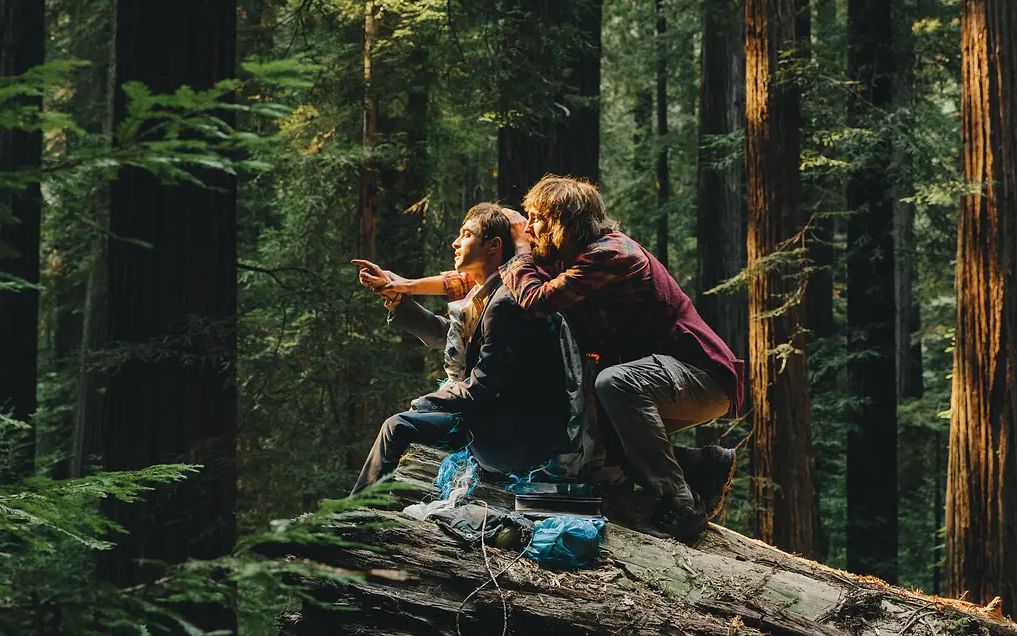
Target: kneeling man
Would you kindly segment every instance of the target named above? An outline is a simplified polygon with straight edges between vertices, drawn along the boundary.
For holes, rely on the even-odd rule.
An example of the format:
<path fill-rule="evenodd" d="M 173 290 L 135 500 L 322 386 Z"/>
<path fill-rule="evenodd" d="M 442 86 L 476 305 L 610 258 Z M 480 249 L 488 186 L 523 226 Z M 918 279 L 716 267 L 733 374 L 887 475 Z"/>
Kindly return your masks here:
<path fill-rule="evenodd" d="M 498 473 L 522 472 L 569 448 L 566 426 L 569 412 L 564 374 L 557 338 L 547 319 L 527 315 L 502 285 L 499 268 L 515 254 L 511 223 L 499 205 L 484 202 L 470 209 L 453 245 L 456 269 L 478 282 L 462 304 L 454 322 L 430 312 L 408 297 L 398 296 L 386 303 L 390 310 L 390 322 L 409 331 L 431 347 L 446 348 L 446 358 L 462 355 L 462 378 L 453 378 L 437 391 L 413 400 L 410 410 L 392 416 L 384 422 L 354 488 L 355 493 L 394 470 L 410 443 L 421 443 L 453 449 L 468 444 L 481 467 Z"/>

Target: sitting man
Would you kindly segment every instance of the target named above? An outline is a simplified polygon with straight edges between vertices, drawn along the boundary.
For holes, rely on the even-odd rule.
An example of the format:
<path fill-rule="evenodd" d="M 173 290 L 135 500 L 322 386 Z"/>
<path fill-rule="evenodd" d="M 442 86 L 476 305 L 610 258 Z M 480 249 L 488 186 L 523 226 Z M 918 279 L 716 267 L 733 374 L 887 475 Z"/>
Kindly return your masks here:
<path fill-rule="evenodd" d="M 389 299 L 390 321 L 420 338 L 427 345 L 446 348 L 446 368 L 450 381 L 437 391 L 413 400 L 410 410 L 391 416 L 382 426 L 353 490 L 354 494 L 394 470 L 407 447 L 414 442 L 452 448 L 468 444 L 480 467 L 498 473 L 521 472 L 540 464 L 570 445 L 565 428 L 569 413 L 561 358 L 555 337 L 546 319 L 526 315 L 502 285 L 498 268 L 515 253 L 511 223 L 499 206 L 484 202 L 470 209 L 454 244 L 456 269 L 478 283 L 469 292 L 455 322 L 431 313 L 409 298 L 396 296 Z M 373 289 L 379 285 L 370 275 L 381 271 L 371 263 L 361 261 L 360 281 Z M 461 367 L 448 363 L 458 357 L 463 361 Z"/>

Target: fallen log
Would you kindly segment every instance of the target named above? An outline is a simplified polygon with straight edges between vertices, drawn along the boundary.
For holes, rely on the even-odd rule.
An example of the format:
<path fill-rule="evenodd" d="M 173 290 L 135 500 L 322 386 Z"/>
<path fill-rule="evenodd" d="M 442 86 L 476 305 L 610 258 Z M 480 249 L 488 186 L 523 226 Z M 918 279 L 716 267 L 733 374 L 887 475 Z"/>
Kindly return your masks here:
<path fill-rule="evenodd" d="M 309 603 L 285 621 L 286 634 L 518 634 L 522 635 L 693 634 L 772 634 L 777 636 L 871 634 L 923 636 L 977 634 L 1017 636 L 1017 626 L 993 609 L 893 587 L 875 578 L 856 576 L 782 551 L 714 524 L 694 546 L 650 535 L 638 515 L 619 515 L 627 520 L 618 524 L 610 506 L 600 561 L 596 568 L 567 572 L 547 570 L 515 552 L 489 547 L 470 549 L 440 530 L 434 523 L 414 520 L 396 511 L 370 511 L 335 528 L 336 533 L 376 549 L 343 549 L 325 546 L 287 546 L 286 554 L 364 573 L 362 581 L 342 586 L 315 580 L 315 596 L 323 605 L 348 609 L 336 612 Z M 415 446 L 402 463 L 395 479 L 430 492 L 441 453 Z M 473 498 L 512 508 L 511 494 L 482 483 Z"/>

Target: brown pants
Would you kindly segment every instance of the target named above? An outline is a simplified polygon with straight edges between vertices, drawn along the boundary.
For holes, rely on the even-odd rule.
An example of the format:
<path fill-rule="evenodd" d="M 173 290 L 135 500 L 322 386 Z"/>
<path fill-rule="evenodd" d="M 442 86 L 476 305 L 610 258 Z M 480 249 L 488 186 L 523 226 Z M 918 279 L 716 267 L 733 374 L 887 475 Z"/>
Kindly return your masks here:
<path fill-rule="evenodd" d="M 682 468 L 676 460 L 669 437 L 670 433 L 700 424 L 725 414 L 730 408 L 730 399 L 707 372 L 669 356 L 654 354 L 634 361 L 608 367 L 598 374 L 595 384 L 596 394 L 615 431 L 634 477 L 640 484 L 661 496 L 669 495 L 692 500 Z"/>

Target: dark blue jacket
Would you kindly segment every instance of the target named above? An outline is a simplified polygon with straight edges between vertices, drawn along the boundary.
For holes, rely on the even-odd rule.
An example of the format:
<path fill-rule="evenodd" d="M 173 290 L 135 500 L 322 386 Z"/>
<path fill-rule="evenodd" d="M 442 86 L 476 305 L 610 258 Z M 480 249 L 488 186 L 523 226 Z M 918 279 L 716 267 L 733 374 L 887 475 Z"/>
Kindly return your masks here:
<path fill-rule="evenodd" d="M 492 293 L 466 350 L 466 380 L 449 384 L 415 401 L 419 411 L 438 411 L 461 414 L 464 426 L 473 436 L 471 448 L 482 467 L 502 473 L 519 472 L 543 463 L 552 456 L 570 449 L 566 428 L 570 413 L 560 346 L 554 325 L 546 318 L 535 318 L 526 314 L 502 285 Z M 405 297 L 396 307 L 391 317 L 392 323 L 405 329 L 433 348 L 444 348 L 449 327 L 449 319 L 434 314 Z"/>

